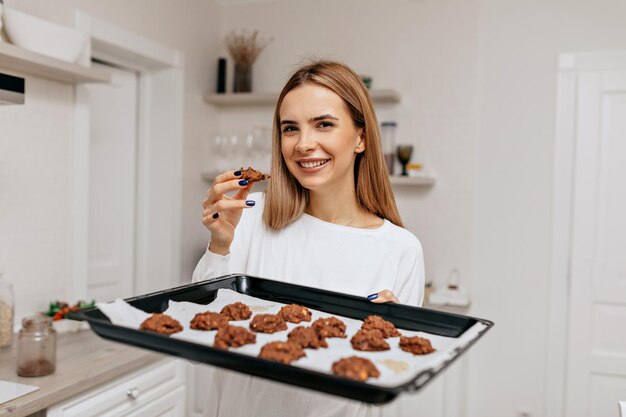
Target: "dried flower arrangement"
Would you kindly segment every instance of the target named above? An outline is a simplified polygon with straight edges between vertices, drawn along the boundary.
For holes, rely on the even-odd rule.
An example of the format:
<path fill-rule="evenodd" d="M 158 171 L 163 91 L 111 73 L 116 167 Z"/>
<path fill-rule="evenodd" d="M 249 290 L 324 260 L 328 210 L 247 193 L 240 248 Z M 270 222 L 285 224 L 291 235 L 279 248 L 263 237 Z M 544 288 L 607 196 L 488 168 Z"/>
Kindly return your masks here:
<path fill-rule="evenodd" d="M 255 61 L 259 55 L 272 40 L 272 38 L 260 38 L 257 30 L 250 32 L 243 30 L 239 33 L 236 31 L 232 31 L 227 34 L 225 38 L 224 43 L 228 50 L 232 58 L 237 65 L 251 66 Z"/>

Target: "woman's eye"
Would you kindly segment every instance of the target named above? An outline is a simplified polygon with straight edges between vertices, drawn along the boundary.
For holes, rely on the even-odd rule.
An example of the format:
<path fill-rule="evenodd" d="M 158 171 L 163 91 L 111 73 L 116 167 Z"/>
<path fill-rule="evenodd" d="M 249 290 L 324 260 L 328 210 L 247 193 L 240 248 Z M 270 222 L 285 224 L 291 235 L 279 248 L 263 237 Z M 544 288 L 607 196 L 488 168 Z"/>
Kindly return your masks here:
<path fill-rule="evenodd" d="M 282 133 L 287 133 L 295 131 L 297 129 L 293 126 L 286 126 L 284 127 L 283 128 Z"/>
<path fill-rule="evenodd" d="M 319 123 L 318 127 L 324 128 L 333 127 L 334 125 L 333 123 L 324 121 Z"/>

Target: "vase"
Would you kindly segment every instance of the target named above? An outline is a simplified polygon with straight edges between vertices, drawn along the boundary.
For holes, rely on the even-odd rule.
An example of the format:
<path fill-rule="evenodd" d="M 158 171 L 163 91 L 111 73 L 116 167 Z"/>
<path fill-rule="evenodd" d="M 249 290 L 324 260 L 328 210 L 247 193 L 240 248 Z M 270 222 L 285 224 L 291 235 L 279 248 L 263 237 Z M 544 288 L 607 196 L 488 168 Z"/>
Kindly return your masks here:
<path fill-rule="evenodd" d="M 234 68 L 235 73 L 234 76 L 234 85 L 233 90 L 235 93 L 252 92 L 252 65 L 246 64 L 241 64 L 235 63 Z"/>

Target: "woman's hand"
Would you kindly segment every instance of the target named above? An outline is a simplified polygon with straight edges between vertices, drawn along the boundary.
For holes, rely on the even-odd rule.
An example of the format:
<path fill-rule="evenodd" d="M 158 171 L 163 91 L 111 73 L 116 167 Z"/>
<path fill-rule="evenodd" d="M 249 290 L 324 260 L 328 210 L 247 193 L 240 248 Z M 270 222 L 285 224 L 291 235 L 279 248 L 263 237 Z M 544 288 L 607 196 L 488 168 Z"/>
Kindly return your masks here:
<path fill-rule="evenodd" d="M 206 198 L 203 202 L 203 223 L 207 229 L 211 232 L 211 241 L 209 245 L 209 250 L 214 253 L 222 255 L 227 255 L 234 236 L 234 231 L 241 217 L 243 209 L 253 207 L 256 202 L 247 200 L 246 199 L 254 184 L 247 180 L 241 179 L 242 171 L 230 171 L 217 176 L 208 192 Z M 237 191 L 232 197 L 225 193 Z"/>
<path fill-rule="evenodd" d="M 398 303 L 400 302 L 398 298 L 397 298 L 390 290 L 386 289 L 385 290 L 372 294 L 367 297 L 369 301 L 376 303 L 385 303 L 389 302 Z"/>

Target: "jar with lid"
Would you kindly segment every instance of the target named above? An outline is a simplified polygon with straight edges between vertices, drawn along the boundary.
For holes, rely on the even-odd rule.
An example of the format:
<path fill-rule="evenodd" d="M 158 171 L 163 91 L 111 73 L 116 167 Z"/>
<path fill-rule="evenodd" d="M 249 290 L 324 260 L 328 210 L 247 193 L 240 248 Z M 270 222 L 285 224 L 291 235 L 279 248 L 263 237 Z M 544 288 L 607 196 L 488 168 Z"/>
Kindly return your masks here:
<path fill-rule="evenodd" d="M 0 348 L 12 346 L 13 336 L 14 305 L 13 290 L 11 284 L 4 280 L 3 275 L 3 270 L 0 269 Z"/>
<path fill-rule="evenodd" d="M 381 123 L 381 142 L 384 158 L 386 163 L 387 171 L 389 175 L 394 175 L 395 151 L 395 138 L 397 123 L 390 121 Z"/>
<path fill-rule="evenodd" d="M 17 372 L 19 376 L 28 377 L 33 377 L 47 375 L 53 373 L 56 367 L 56 332 L 52 326 L 52 318 L 45 316 L 40 315 L 27 317 L 22 320 L 22 328 L 19 332 L 17 339 Z"/>

